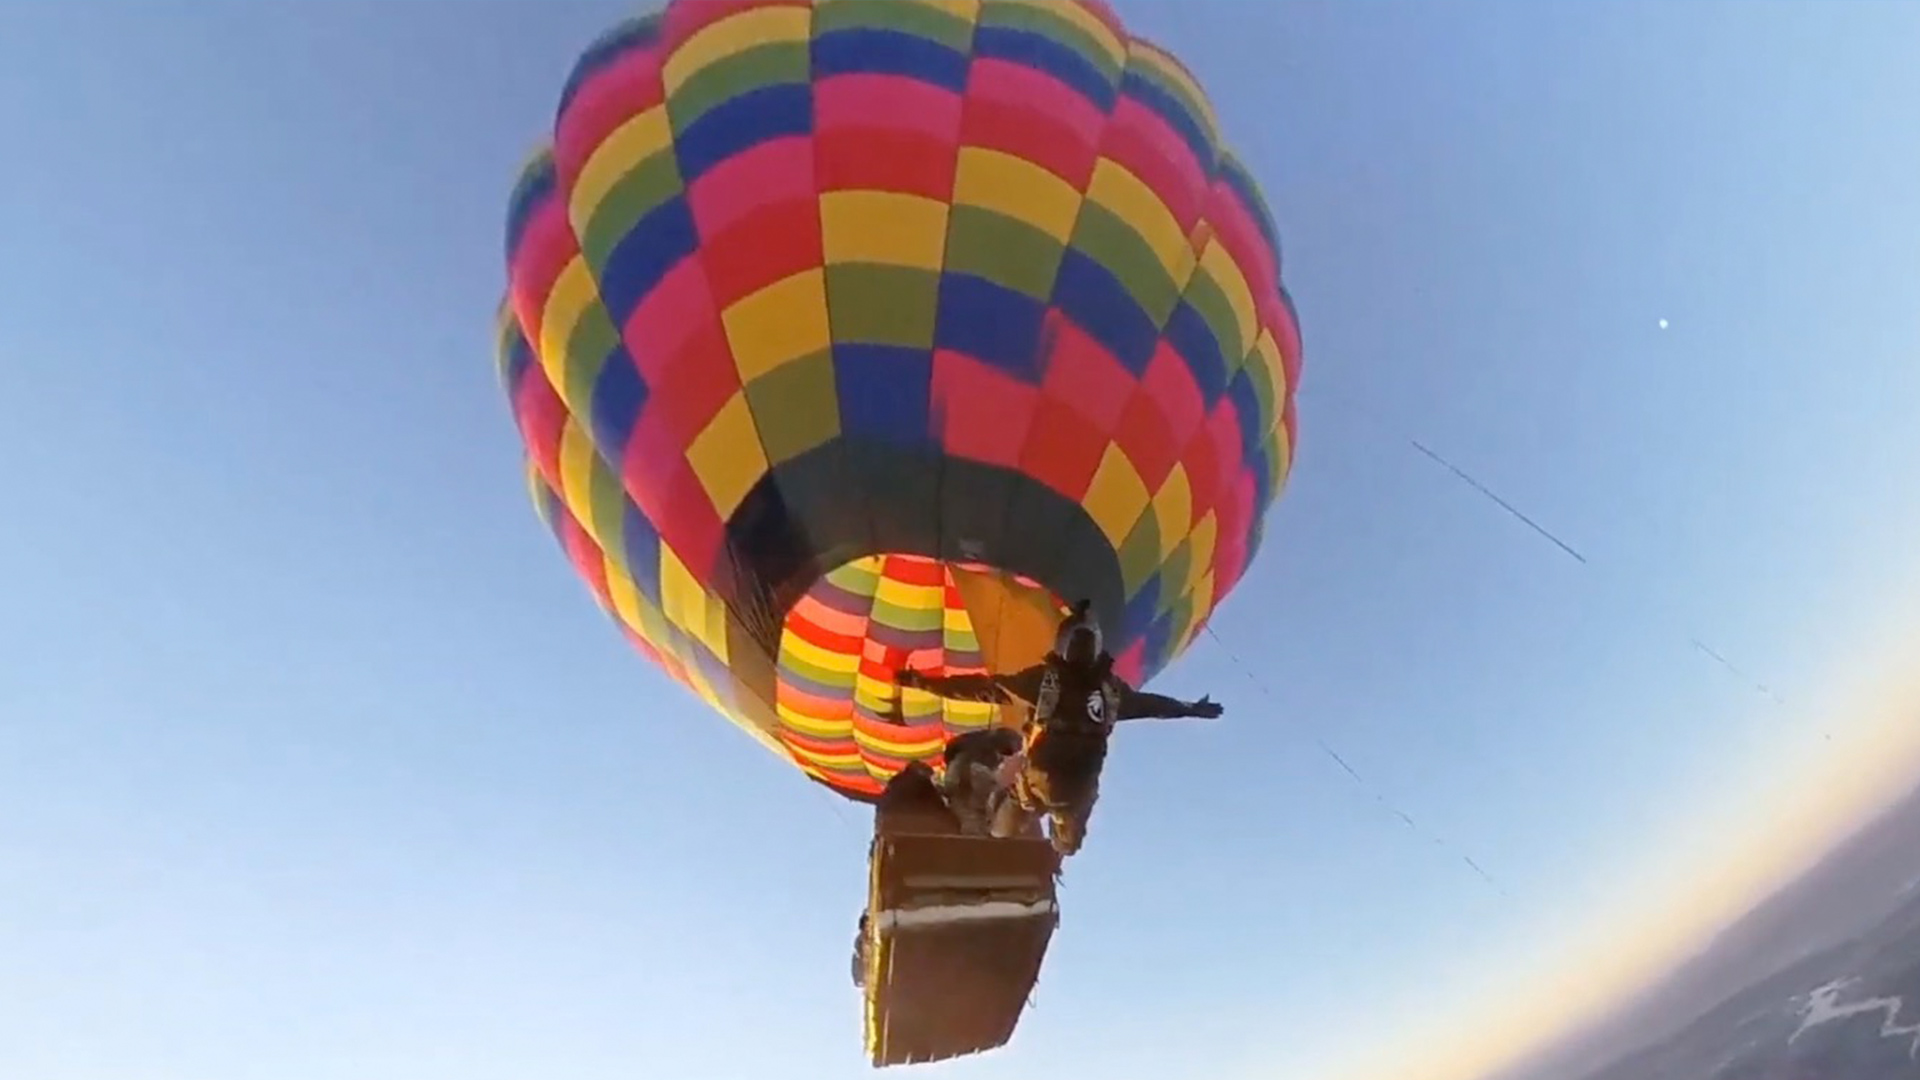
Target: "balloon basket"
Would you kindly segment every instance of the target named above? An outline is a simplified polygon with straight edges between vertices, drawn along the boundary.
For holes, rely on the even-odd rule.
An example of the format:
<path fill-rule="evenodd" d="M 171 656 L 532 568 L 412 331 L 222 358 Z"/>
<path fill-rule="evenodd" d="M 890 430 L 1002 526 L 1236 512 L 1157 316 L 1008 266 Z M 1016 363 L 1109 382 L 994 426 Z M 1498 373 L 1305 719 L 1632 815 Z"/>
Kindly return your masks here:
<path fill-rule="evenodd" d="M 1059 858 L 1045 839 L 997 839 L 918 829 L 914 815 L 887 815 L 876 816 L 876 835 L 871 849 L 865 984 L 866 1049 L 875 1068 L 943 1060 L 996 1049 L 1010 1041 L 1037 980 L 1058 916 L 1056 886 Z"/>

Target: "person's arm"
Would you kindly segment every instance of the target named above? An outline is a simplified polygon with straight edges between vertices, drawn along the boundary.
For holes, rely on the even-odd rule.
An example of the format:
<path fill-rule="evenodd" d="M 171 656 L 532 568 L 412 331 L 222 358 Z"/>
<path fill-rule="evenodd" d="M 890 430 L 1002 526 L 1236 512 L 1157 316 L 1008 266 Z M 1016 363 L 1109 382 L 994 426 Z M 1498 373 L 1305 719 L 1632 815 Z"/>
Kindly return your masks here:
<path fill-rule="evenodd" d="M 1119 715 L 1116 722 L 1135 719 L 1180 719 L 1195 718 L 1210 719 L 1219 717 L 1223 710 L 1207 696 L 1190 703 L 1162 695 L 1123 687 L 1120 699 Z"/>
<path fill-rule="evenodd" d="M 898 673 L 897 680 L 900 687 L 919 689 L 949 700 L 1001 703 L 1017 698 L 1030 701 L 1037 690 L 1045 665 L 1037 665 L 1021 671 L 1009 674 L 976 674 L 933 676 L 907 669 Z"/>
<path fill-rule="evenodd" d="M 997 703 L 1007 700 L 1002 684 L 1003 676 L 976 674 L 933 676 L 906 669 L 897 675 L 898 686 L 926 691 L 946 700 Z"/>
<path fill-rule="evenodd" d="M 851 960 L 851 974 L 853 983 L 856 988 L 864 989 L 866 976 L 868 946 L 867 942 L 868 916 L 863 912 L 859 919 Z"/>

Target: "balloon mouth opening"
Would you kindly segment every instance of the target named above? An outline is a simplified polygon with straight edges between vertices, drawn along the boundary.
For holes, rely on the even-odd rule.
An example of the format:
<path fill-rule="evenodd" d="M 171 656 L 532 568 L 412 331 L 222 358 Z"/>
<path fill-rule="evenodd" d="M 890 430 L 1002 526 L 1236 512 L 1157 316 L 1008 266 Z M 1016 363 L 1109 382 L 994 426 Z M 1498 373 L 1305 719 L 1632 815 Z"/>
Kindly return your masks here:
<path fill-rule="evenodd" d="M 906 668 L 933 676 L 1014 671 L 1039 661 L 1053 645 L 1059 622 L 1068 609 L 1054 593 L 1034 580 L 977 562 L 941 560 L 918 554 L 882 553 L 854 558 L 817 578 L 784 615 L 776 661 L 776 707 L 784 740 L 795 753 L 822 768 L 844 775 L 849 768 L 866 774 L 875 790 L 909 761 L 935 757 L 951 735 L 1001 721 L 996 705 L 944 700 L 923 691 L 900 689 L 896 676 Z M 826 745 L 838 743 L 839 760 L 825 760 Z M 858 761 L 845 761 L 850 734 Z"/>

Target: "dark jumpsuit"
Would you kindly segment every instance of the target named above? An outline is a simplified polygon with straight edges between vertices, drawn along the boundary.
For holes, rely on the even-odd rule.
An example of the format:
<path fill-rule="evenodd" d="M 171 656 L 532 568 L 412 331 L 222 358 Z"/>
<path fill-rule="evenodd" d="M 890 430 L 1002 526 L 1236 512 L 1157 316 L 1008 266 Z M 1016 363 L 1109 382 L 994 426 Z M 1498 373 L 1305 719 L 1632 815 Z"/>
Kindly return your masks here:
<path fill-rule="evenodd" d="M 1131 719 L 1179 719 L 1190 715 L 1190 704 L 1158 694 L 1135 690 L 1111 672 L 1112 658 L 1103 654 L 1094 664 L 1074 664 L 1054 653 L 1040 663 L 1014 673 L 916 677 L 912 685 L 946 699 L 996 703 L 1022 703 L 1029 708 L 1027 758 L 1016 781 L 1012 799 L 1003 802 L 992 823 L 993 834 L 1004 837 L 1023 831 L 1025 815 L 1044 811 L 1052 818 L 1052 841 L 1063 854 L 1072 854 L 1080 848 L 1098 793 L 1099 778 L 1114 723 Z M 1043 696 L 1053 697 L 1052 716 L 1036 717 Z M 1046 694 L 1049 673 L 1057 680 L 1054 694 Z"/>

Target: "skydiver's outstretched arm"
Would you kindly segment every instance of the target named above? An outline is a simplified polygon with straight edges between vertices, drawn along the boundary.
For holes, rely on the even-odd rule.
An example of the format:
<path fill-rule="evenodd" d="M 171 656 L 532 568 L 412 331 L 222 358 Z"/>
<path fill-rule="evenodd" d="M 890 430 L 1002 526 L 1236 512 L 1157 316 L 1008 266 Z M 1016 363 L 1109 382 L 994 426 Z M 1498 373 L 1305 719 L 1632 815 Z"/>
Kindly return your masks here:
<path fill-rule="evenodd" d="M 1164 695 L 1124 688 L 1121 696 L 1118 720 L 1147 719 L 1180 719 L 1193 718 L 1212 719 L 1221 715 L 1223 709 L 1207 697 L 1188 703 Z"/>
<path fill-rule="evenodd" d="M 900 686 L 924 690 L 949 700 L 1001 703 L 1017 698 L 1030 701 L 1037 692 L 1046 666 L 1042 664 L 1009 674 L 931 676 L 910 670 L 900 672 L 897 677 Z"/>
<path fill-rule="evenodd" d="M 923 690 L 945 699 L 952 700 L 997 703 L 1007 699 L 1002 683 L 1006 676 L 979 674 L 932 676 L 906 669 L 898 674 L 897 680 L 900 687 Z"/>

